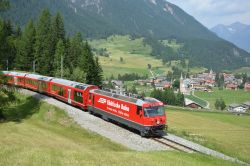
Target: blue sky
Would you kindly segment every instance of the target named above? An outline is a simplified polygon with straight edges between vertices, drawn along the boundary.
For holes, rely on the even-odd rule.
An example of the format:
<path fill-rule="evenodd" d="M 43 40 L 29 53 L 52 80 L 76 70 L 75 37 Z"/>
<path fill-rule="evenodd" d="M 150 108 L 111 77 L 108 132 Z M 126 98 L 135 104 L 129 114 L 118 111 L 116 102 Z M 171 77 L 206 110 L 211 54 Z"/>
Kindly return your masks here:
<path fill-rule="evenodd" d="M 197 20 L 207 27 L 210 28 L 218 24 L 223 24 L 228 25 L 237 21 L 250 25 L 250 0 L 166 0 L 180 7 L 185 11 L 196 18 Z"/>

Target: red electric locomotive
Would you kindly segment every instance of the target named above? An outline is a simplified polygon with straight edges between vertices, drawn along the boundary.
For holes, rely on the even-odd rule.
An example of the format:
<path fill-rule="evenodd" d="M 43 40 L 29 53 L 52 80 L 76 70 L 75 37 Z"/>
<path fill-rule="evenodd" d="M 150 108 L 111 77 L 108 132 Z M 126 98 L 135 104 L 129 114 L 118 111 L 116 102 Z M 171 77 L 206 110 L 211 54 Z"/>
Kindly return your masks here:
<path fill-rule="evenodd" d="M 163 103 L 153 98 L 147 97 L 143 99 L 139 99 L 122 95 L 101 90 L 90 90 L 88 110 L 92 113 L 96 113 L 102 115 L 103 119 L 109 120 L 110 119 L 126 125 L 127 126 L 136 129 L 140 132 L 141 136 L 158 135 L 162 134 L 165 127 L 166 122 L 166 118 Z"/>

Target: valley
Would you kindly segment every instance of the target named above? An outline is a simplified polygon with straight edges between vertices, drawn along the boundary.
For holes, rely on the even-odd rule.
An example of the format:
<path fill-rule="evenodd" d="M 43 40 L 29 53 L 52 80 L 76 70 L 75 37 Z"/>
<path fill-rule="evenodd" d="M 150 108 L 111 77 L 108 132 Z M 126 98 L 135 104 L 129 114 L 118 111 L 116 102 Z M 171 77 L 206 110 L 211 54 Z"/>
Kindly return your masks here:
<path fill-rule="evenodd" d="M 108 39 L 90 40 L 89 42 L 91 46 L 92 46 L 94 50 L 106 49 L 108 56 L 101 56 L 95 52 L 98 57 L 99 55 L 101 65 L 102 65 L 104 71 L 104 75 L 107 79 L 113 74 L 114 78 L 118 76 L 118 74 L 124 75 L 126 73 L 137 73 L 141 75 L 147 75 L 150 77 L 152 77 L 148 69 L 148 64 L 151 64 L 154 72 L 158 75 L 166 75 L 170 71 L 172 71 L 172 67 L 177 67 L 186 72 L 188 69 L 181 66 L 180 61 L 171 61 L 171 64 L 166 64 L 164 65 L 161 59 L 157 59 L 151 55 L 152 48 L 148 45 L 143 43 L 143 38 L 137 38 L 132 40 L 130 36 L 122 36 L 117 35 L 106 38 Z M 200 67 L 192 67 L 188 71 L 192 74 L 200 73 L 206 70 L 206 68 Z M 169 44 L 170 47 L 174 49 L 178 48 L 183 46 L 176 43 L 172 43 L 174 44 Z M 123 59 L 121 62 L 121 58 Z"/>

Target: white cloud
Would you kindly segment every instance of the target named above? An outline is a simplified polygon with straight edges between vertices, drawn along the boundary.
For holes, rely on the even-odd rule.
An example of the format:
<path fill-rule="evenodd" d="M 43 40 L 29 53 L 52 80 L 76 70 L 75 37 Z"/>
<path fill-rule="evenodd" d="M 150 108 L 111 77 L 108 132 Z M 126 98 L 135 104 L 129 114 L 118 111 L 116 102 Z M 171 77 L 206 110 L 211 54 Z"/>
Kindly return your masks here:
<path fill-rule="evenodd" d="M 250 24 L 250 1 L 248 0 L 196 0 L 166 0 L 180 7 L 188 13 L 193 16 L 199 21 L 209 28 L 214 26 L 218 24 L 230 24 L 234 22 L 239 21 L 246 24 Z"/>

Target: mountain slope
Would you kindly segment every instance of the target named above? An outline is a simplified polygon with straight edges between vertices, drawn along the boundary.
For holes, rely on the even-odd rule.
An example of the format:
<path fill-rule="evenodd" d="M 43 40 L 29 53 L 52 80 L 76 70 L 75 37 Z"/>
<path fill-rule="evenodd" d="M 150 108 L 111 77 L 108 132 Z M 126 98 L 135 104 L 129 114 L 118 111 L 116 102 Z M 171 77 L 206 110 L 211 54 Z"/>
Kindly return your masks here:
<path fill-rule="evenodd" d="M 211 31 L 215 32 L 218 36 L 233 43 L 239 47 L 246 50 L 246 51 L 250 52 L 250 44 L 249 46 L 250 40 L 250 25 L 246 25 L 239 22 L 237 22 L 227 26 L 225 25 L 218 25 L 212 28 Z"/>
<path fill-rule="evenodd" d="M 81 31 L 89 37 L 109 36 L 111 32 L 120 34 L 129 33 L 139 34 L 145 36 L 151 35 L 158 38 L 165 38 L 171 36 L 186 38 L 198 38 L 219 40 L 216 36 L 198 22 L 192 17 L 176 6 L 163 0 L 139 0 L 135 1 L 127 0 L 55 0 L 45 0 L 41 1 L 33 0 L 10 0 L 12 5 L 11 10 L 3 14 L 5 18 L 9 18 L 20 25 L 24 25 L 30 17 L 36 19 L 42 9 L 47 8 L 54 12 L 59 11 L 63 14 L 66 22 L 66 26 L 70 34 L 72 30 L 74 31 Z"/>
<path fill-rule="evenodd" d="M 185 46 L 177 52 L 177 56 L 172 54 L 172 51 L 165 51 L 162 46 L 155 46 L 163 50 L 153 51 L 158 53 L 161 52 L 161 55 L 153 55 L 156 57 L 167 60 L 167 61 L 173 57 L 177 59 L 183 58 L 191 60 L 191 65 L 202 66 L 216 70 L 233 69 L 250 65 L 250 54 L 242 50 L 218 37 L 201 24 L 191 16 L 186 13 L 177 6 L 170 3 L 164 0 L 135 0 L 137 1 L 128 0 L 45 0 L 41 1 L 35 0 L 10 0 L 12 5 L 12 9 L 2 14 L 3 17 L 11 20 L 20 25 L 24 25 L 31 18 L 36 19 L 43 8 L 49 8 L 52 13 L 59 11 L 61 12 L 65 20 L 65 26 L 68 34 L 72 34 L 78 31 L 82 32 L 85 37 L 94 38 L 105 38 L 113 34 L 121 34 L 119 35 L 129 34 L 133 36 L 142 36 L 147 38 L 162 39 L 175 39 Z M 154 41 L 150 43 L 155 43 Z"/>

